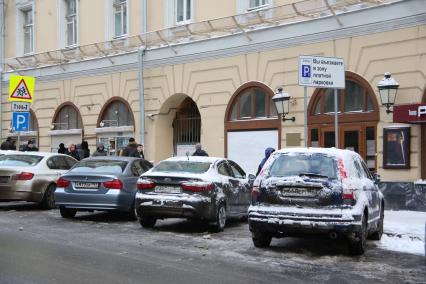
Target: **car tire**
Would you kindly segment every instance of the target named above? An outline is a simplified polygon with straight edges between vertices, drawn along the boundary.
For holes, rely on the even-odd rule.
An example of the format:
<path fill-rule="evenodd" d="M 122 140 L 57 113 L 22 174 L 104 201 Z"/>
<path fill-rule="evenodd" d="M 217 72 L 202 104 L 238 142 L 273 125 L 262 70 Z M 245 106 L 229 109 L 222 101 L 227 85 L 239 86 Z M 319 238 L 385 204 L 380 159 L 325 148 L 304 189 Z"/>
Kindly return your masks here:
<path fill-rule="evenodd" d="M 256 231 L 252 233 L 252 239 L 254 246 L 260 248 L 264 248 L 269 247 L 272 239 L 272 237 L 266 233 L 261 231 Z"/>
<path fill-rule="evenodd" d="M 365 252 L 366 246 L 366 242 L 368 233 L 367 228 L 367 216 L 363 214 L 362 221 L 362 225 L 360 231 L 356 232 L 356 235 L 357 239 L 355 240 L 350 240 L 349 243 L 349 250 L 350 254 L 355 255 L 361 255 Z"/>
<path fill-rule="evenodd" d="M 380 214 L 379 222 L 377 230 L 372 233 L 369 238 L 372 240 L 381 240 L 381 238 L 383 234 L 384 216 L 384 209 L 382 206 Z"/>
<path fill-rule="evenodd" d="M 216 212 L 216 216 L 215 223 L 212 228 L 214 233 L 215 232 L 217 233 L 223 231 L 226 225 L 226 208 L 224 203 L 220 203 L 218 207 Z"/>
<path fill-rule="evenodd" d="M 75 216 L 77 212 L 77 210 L 72 208 L 59 207 L 61 208 L 59 208 L 61 216 L 64 218 L 70 219 L 75 217 Z"/>
<path fill-rule="evenodd" d="M 55 200 L 54 198 L 55 186 L 56 185 L 52 184 L 48 186 L 44 193 L 42 201 L 39 203 L 42 208 L 48 210 L 54 209 L 55 207 Z"/>
<path fill-rule="evenodd" d="M 142 227 L 147 228 L 152 228 L 154 227 L 157 220 L 156 218 L 147 216 L 143 216 L 139 217 L 139 222 Z"/>

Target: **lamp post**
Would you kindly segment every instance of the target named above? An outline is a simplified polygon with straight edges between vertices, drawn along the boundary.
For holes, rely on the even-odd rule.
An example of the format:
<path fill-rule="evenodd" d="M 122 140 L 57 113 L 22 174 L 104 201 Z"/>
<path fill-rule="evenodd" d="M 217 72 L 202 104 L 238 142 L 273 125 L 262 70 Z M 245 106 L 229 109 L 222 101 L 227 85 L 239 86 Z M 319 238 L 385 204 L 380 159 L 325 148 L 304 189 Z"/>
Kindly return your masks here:
<path fill-rule="evenodd" d="M 394 105 L 398 88 L 399 88 L 399 83 L 393 78 L 391 78 L 391 73 L 387 72 L 386 72 L 383 79 L 377 85 L 379 92 L 382 106 L 386 106 L 386 113 L 388 114 L 393 112 L 394 111 L 389 109 Z"/>
<path fill-rule="evenodd" d="M 295 121 L 295 117 L 294 116 L 290 118 L 285 118 L 287 114 L 288 116 L 289 111 L 290 103 L 291 96 L 287 93 L 283 91 L 283 88 L 279 87 L 276 92 L 272 99 L 276 107 L 278 114 L 282 115 L 282 120 L 285 121 L 290 120 L 294 122 Z"/>

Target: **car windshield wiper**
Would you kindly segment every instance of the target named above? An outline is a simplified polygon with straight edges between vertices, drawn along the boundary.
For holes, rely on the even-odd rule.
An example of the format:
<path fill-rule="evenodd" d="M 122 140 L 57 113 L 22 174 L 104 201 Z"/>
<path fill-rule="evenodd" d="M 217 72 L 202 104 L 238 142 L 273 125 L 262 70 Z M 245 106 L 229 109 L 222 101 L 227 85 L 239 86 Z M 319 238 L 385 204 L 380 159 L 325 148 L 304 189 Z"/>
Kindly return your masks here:
<path fill-rule="evenodd" d="M 329 178 L 328 176 L 319 174 L 306 172 L 307 173 L 299 173 L 299 176 L 317 177 L 322 178 Z"/>

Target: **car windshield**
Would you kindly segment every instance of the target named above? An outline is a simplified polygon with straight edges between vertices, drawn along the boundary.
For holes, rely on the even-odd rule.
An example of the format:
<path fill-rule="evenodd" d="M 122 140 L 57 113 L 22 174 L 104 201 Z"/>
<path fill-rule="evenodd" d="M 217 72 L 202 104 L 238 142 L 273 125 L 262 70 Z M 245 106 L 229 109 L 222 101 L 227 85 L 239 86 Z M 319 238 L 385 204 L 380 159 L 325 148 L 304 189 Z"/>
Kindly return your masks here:
<path fill-rule="evenodd" d="M 299 153 L 293 154 L 283 154 L 276 158 L 272 164 L 269 171 L 269 176 L 285 177 L 290 176 L 303 176 L 320 178 L 324 178 L 337 179 L 337 164 L 334 158 L 321 153 Z"/>
<path fill-rule="evenodd" d="M 78 172 L 101 173 L 110 173 L 119 174 L 123 173 L 124 169 L 126 168 L 127 162 L 125 161 L 102 160 L 85 160 L 79 162 L 72 168 L 71 172 Z"/>
<path fill-rule="evenodd" d="M 4 156 L 0 156 L 0 166 L 10 166 L 29 167 L 34 166 L 38 164 L 43 158 L 42 156 L 30 155 L 2 155 Z"/>
<path fill-rule="evenodd" d="M 175 172 L 180 173 L 178 172 L 194 173 L 199 174 L 204 173 L 208 171 L 212 163 L 206 162 L 184 161 L 164 161 L 162 162 L 161 162 L 153 168 L 152 172 Z"/>

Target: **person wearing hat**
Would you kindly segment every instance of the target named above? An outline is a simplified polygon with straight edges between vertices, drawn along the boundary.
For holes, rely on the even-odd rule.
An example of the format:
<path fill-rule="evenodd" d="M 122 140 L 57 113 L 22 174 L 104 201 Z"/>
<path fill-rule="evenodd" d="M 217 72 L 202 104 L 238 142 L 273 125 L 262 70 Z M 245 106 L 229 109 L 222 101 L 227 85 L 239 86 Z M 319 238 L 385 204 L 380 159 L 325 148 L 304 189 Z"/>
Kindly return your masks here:
<path fill-rule="evenodd" d="M 24 146 L 24 151 L 38 151 L 39 149 L 35 146 L 33 141 L 31 140 L 30 139 L 25 147 Z"/>
<path fill-rule="evenodd" d="M 68 152 L 67 147 L 66 149 L 64 143 L 60 143 L 59 146 L 58 153 L 63 154 L 67 154 Z"/>
<path fill-rule="evenodd" d="M 104 146 L 102 143 L 99 143 L 97 148 L 95 152 L 91 155 L 94 156 L 107 156 L 107 152 L 105 151 Z"/>

